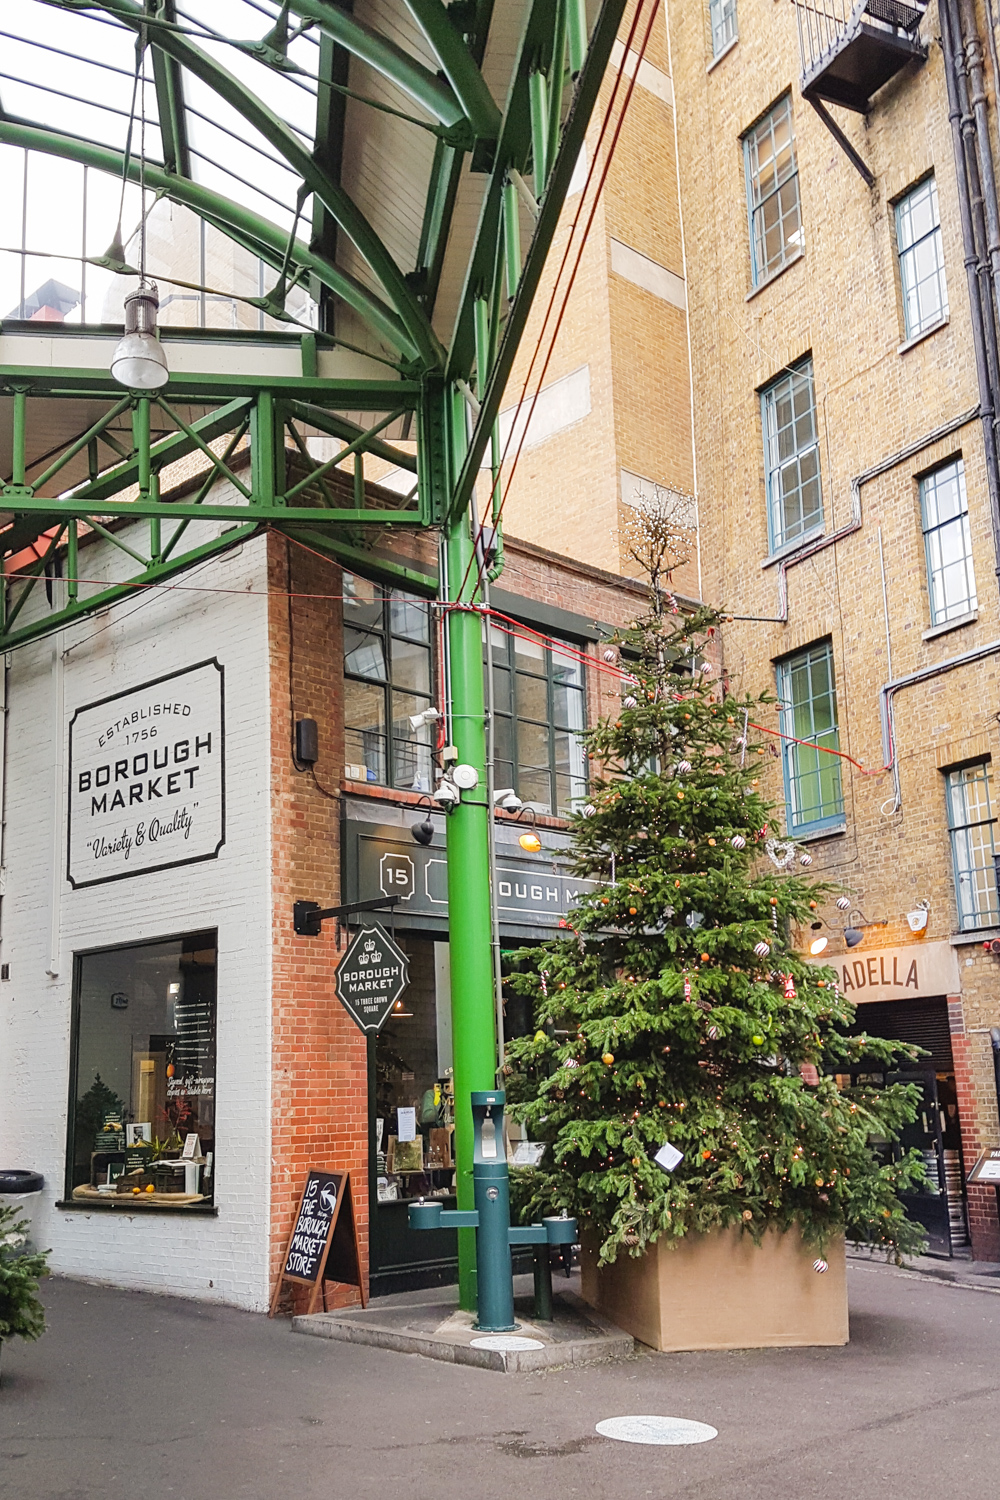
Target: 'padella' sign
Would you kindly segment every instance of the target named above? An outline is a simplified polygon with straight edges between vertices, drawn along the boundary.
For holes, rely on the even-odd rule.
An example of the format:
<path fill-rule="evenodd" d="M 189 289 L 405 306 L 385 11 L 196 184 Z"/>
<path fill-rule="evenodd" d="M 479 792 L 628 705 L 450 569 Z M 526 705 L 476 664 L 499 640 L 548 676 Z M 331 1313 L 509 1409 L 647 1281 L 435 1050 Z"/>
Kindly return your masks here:
<path fill-rule="evenodd" d="M 213 658 L 77 709 L 69 727 L 68 848 L 67 876 L 72 887 L 78 888 L 216 857 L 225 840 L 224 720 L 224 668 Z"/>
<path fill-rule="evenodd" d="M 853 952 L 833 958 L 818 957 L 812 962 L 833 968 L 837 971 L 839 992 L 853 1003 L 946 996 L 960 991 L 959 967 L 955 951 L 949 942 L 921 942 L 863 953 Z"/>

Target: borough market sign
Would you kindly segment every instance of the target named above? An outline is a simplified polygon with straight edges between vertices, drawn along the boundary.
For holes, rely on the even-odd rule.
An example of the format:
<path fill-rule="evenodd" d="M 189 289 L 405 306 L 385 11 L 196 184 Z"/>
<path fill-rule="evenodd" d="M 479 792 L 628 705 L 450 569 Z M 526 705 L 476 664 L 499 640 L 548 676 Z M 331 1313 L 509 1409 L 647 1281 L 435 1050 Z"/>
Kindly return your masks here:
<path fill-rule="evenodd" d="M 338 998 L 361 1030 L 367 1032 L 379 1031 L 408 984 L 408 964 L 406 956 L 378 923 L 362 927 L 352 941 L 335 973 L 335 984 Z"/>
<path fill-rule="evenodd" d="M 213 658 L 76 709 L 69 726 L 68 845 L 67 877 L 74 889 L 214 858 L 225 841 L 224 732 L 224 668 Z"/>

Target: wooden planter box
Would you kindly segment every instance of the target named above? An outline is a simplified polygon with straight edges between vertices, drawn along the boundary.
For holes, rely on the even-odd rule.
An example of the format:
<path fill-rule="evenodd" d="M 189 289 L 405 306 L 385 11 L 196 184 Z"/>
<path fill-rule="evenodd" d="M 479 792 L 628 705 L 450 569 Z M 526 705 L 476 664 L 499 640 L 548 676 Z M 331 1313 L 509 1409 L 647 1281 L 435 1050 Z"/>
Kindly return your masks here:
<path fill-rule="evenodd" d="M 651 1348 L 667 1351 L 846 1344 L 849 1339 L 845 1247 L 842 1239 L 830 1245 L 825 1255 L 830 1267 L 824 1274 L 812 1269 L 818 1252 L 804 1244 L 798 1231 L 768 1232 L 760 1246 L 736 1228 L 707 1235 L 690 1235 L 670 1243 L 664 1236 L 639 1259 L 620 1252 L 615 1264 L 597 1270 L 597 1254 L 583 1245 L 581 1296 L 601 1313 Z"/>

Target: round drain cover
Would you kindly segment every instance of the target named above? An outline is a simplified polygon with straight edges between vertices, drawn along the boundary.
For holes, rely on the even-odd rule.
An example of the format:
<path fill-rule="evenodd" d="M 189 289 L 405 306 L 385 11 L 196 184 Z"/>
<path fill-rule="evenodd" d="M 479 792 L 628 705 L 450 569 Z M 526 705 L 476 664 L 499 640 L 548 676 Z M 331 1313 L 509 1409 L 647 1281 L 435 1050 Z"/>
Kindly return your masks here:
<path fill-rule="evenodd" d="M 542 1341 L 527 1337 L 511 1335 L 488 1335 L 472 1339 L 471 1347 L 500 1352 L 512 1352 L 543 1348 L 546 1347 Z"/>
<path fill-rule="evenodd" d="M 603 1436 L 625 1442 L 654 1445 L 685 1445 L 706 1442 L 718 1436 L 717 1429 L 705 1423 L 670 1416 L 636 1415 L 606 1419 L 596 1424 L 596 1431 Z"/>

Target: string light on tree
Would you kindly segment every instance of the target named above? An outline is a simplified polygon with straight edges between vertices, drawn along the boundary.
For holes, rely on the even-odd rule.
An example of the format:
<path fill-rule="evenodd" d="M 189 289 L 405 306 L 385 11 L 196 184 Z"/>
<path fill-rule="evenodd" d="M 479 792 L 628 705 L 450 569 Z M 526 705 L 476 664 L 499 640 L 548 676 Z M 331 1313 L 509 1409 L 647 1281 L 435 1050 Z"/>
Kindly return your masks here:
<path fill-rule="evenodd" d="M 574 908 L 565 935 L 520 955 L 507 983 L 534 1005 L 536 1031 L 507 1045 L 508 1099 L 530 1137 L 549 1146 L 538 1166 L 512 1187 L 526 1216 L 536 1218 L 568 1210 L 590 1226 L 605 1262 L 622 1253 L 639 1254 L 661 1234 L 680 1235 L 708 1224 L 738 1224 L 754 1236 L 796 1221 L 820 1257 L 829 1238 L 846 1233 L 896 1253 L 919 1248 L 921 1233 L 906 1217 L 898 1193 L 923 1174 L 920 1159 L 908 1154 L 884 1167 L 869 1143 L 873 1133 L 892 1140 L 914 1115 L 907 1086 L 839 1088 L 834 1078 L 865 1057 L 890 1070 L 901 1045 L 848 1036 L 853 1011 L 835 989 L 835 974 L 794 951 L 794 935 L 808 926 L 821 889 L 804 874 L 798 847 L 773 835 L 773 813 L 760 792 L 753 723 L 762 706 L 731 695 L 721 677 L 690 671 L 711 650 L 717 614 L 673 617 L 660 589 L 652 615 L 617 640 L 629 663 L 637 709 L 606 720 L 583 736 L 595 774 L 584 812 L 573 821 L 574 873 L 592 883 Z M 656 1162 L 670 1115 L 670 1140 L 684 1156 L 670 1173 Z M 740 724 L 746 745 L 730 742 L 728 724 Z M 562 1089 L 571 1059 L 575 1088 Z"/>

